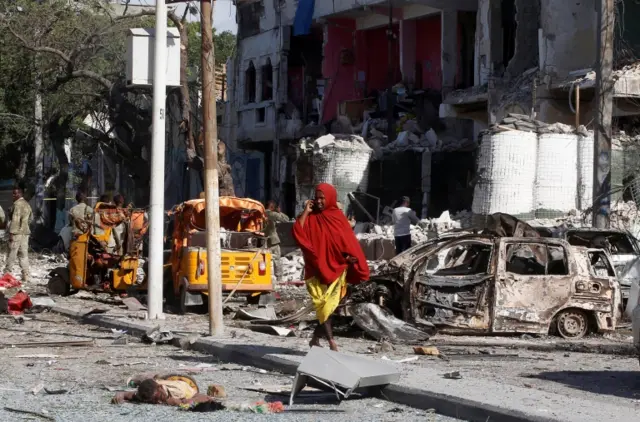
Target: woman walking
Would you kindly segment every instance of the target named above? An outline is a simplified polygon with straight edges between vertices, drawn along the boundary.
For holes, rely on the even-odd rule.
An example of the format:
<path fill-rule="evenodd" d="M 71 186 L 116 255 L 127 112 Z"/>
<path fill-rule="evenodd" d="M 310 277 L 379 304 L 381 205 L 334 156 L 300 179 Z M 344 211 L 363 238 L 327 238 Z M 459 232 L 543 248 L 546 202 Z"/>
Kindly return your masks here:
<path fill-rule="evenodd" d="M 293 235 L 302 251 L 305 263 L 305 277 L 307 289 L 313 301 L 319 325 L 316 329 L 310 342 L 310 346 L 320 346 L 320 339 L 323 335 L 327 340 L 332 351 L 338 349 L 333 337 L 330 318 L 346 293 L 347 284 L 356 284 L 369 280 L 369 270 L 365 256 L 346 217 L 338 207 L 336 190 L 332 185 L 324 183 L 317 186 L 314 200 L 306 201 L 304 210 L 293 225 Z"/>

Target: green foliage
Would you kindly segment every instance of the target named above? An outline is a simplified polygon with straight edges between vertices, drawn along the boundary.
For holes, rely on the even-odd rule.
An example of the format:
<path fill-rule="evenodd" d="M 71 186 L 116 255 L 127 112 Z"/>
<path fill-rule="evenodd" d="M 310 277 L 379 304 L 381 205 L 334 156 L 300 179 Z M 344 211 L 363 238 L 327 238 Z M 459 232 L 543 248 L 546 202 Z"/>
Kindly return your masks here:
<path fill-rule="evenodd" d="M 16 168 L 20 154 L 27 154 L 32 147 L 34 122 L 34 100 L 38 79 L 43 101 L 45 126 L 54 128 L 49 139 L 53 143 L 62 141 L 69 133 L 69 125 L 63 130 L 61 122 L 71 122 L 75 128 L 87 114 L 106 114 L 112 98 L 111 94 L 113 86 L 124 81 L 126 41 L 127 29 L 137 27 L 154 27 L 154 9 L 142 11 L 138 8 L 130 8 L 125 16 L 119 15 L 104 0 L 49 0 L 45 2 L 35 2 L 31 0 L 0 0 L 0 97 L 0 158 L 7 168 Z M 216 63 L 223 64 L 234 51 L 236 36 L 227 31 L 218 34 L 214 32 Z M 200 22 L 191 22 L 187 24 L 189 42 L 188 65 L 198 70 L 200 63 Z"/>
<path fill-rule="evenodd" d="M 218 34 L 214 27 L 213 31 L 215 54 L 215 58 L 216 66 L 226 64 L 228 58 L 232 55 L 235 50 L 236 44 L 236 35 L 229 31 L 224 31 Z M 201 30 L 199 22 L 187 22 L 187 30 L 189 42 L 188 45 L 188 68 L 199 69 L 201 64 Z"/>

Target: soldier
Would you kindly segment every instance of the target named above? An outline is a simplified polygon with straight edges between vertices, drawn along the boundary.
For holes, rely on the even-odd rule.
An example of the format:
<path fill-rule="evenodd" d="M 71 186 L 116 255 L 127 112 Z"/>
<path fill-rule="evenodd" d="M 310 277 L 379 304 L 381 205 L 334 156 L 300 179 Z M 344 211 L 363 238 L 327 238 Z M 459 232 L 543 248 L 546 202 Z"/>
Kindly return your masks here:
<path fill-rule="evenodd" d="M 80 190 L 76 195 L 76 200 L 78 204 L 70 209 L 69 213 L 71 218 L 71 226 L 74 237 L 83 233 L 88 232 L 91 227 L 93 216 L 93 209 L 86 203 L 87 199 L 85 193 Z"/>
<path fill-rule="evenodd" d="M 282 268 L 280 262 L 281 253 L 280 244 L 281 242 L 278 234 L 276 230 L 276 223 L 289 222 L 290 218 L 286 214 L 282 213 L 274 200 L 270 200 L 267 204 L 266 214 L 267 220 L 265 230 L 265 234 L 267 238 L 267 245 L 270 251 L 274 268 L 275 277 L 277 281 L 281 281 L 282 275 Z"/>
<path fill-rule="evenodd" d="M 23 189 L 17 185 L 13 190 L 13 197 L 14 203 L 9 213 L 10 217 L 9 229 L 10 237 L 10 248 L 4 273 L 10 272 L 15 263 L 16 259 L 19 258 L 19 262 L 22 272 L 22 283 L 26 282 L 29 277 L 29 264 L 28 260 L 29 240 L 30 230 L 29 226 L 33 218 L 32 210 L 29 204 L 23 197 Z"/>
<path fill-rule="evenodd" d="M 118 255 L 123 253 L 123 244 L 124 240 L 125 226 L 124 222 L 113 228 L 112 233 L 115 243 L 115 251 Z M 125 199 L 123 195 L 118 193 L 114 196 L 113 201 L 117 208 L 125 208 Z"/>

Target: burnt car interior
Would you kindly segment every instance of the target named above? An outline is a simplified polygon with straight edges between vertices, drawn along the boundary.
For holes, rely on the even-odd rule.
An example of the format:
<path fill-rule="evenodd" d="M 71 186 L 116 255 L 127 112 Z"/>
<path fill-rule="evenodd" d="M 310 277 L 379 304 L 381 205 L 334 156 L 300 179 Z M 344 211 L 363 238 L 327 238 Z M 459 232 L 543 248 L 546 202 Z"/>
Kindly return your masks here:
<path fill-rule="evenodd" d="M 568 275 L 568 267 L 565 252 L 561 246 L 532 243 L 510 243 L 506 245 L 506 271 L 514 274 L 523 275 Z"/>
<path fill-rule="evenodd" d="M 615 272 L 610 263 L 608 259 L 607 260 L 604 251 L 590 251 L 588 253 L 589 259 L 593 272 L 596 277 L 615 277 Z"/>
<path fill-rule="evenodd" d="M 626 233 L 614 232 L 606 232 L 596 231 L 592 232 L 584 231 L 578 232 L 568 232 L 566 239 L 571 245 L 605 249 L 611 254 L 615 255 L 620 254 L 635 254 L 636 252 Z"/>
<path fill-rule="evenodd" d="M 493 250 L 493 243 L 479 241 L 455 245 L 439 254 L 434 254 L 428 261 L 416 279 L 416 299 L 420 315 L 413 316 L 446 325 L 447 321 L 452 319 L 457 315 L 464 314 L 463 319 L 469 316 L 482 316 L 481 310 L 487 288 L 486 281 L 492 277 L 490 263 Z"/>

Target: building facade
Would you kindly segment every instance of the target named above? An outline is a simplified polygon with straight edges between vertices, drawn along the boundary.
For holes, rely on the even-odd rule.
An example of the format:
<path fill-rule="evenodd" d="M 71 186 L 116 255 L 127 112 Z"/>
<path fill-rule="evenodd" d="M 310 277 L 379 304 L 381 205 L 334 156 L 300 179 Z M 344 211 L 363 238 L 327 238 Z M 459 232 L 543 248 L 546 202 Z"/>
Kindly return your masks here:
<path fill-rule="evenodd" d="M 296 196 L 290 193 L 295 166 L 291 151 L 292 142 L 322 125 L 328 125 L 339 115 L 362 116 L 368 102 L 384 102 L 383 91 L 397 85 L 425 104 L 418 119 L 425 122 L 424 127 L 434 129 L 440 138 L 471 138 L 477 141 L 479 132 L 511 113 L 527 114 L 548 123 L 576 123 L 576 109 L 572 95 L 579 84 L 581 90 L 579 124 L 593 123 L 597 21 L 595 0 L 568 3 L 555 0 L 335 0 L 330 2 L 307 0 L 236 0 L 238 21 L 238 44 L 236 54 L 227 67 L 228 96 L 222 134 L 230 149 L 236 192 L 262 200 L 273 198 L 285 203 Z M 632 23 L 640 8 L 632 0 L 618 3 L 616 42 L 616 67 L 632 62 L 640 42 Z M 640 79 L 636 71 L 616 70 L 614 115 L 622 117 L 639 114 L 634 100 L 640 93 Z M 429 162 L 429 178 L 439 165 L 420 156 L 413 161 Z M 456 159 L 438 159 L 444 168 Z"/>

